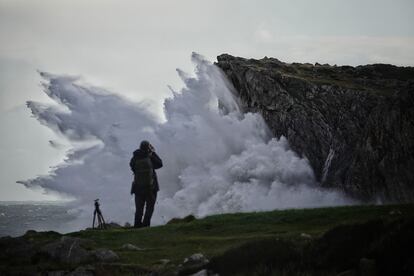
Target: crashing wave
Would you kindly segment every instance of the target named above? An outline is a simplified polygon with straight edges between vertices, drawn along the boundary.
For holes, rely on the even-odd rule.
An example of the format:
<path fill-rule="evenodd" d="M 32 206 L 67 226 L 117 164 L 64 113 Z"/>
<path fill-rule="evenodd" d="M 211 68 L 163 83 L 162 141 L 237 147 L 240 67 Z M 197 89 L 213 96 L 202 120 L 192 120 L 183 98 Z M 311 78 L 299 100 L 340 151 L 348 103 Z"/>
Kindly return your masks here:
<path fill-rule="evenodd" d="M 165 121 L 161 121 L 142 103 L 135 103 L 102 89 L 79 83 L 79 78 L 40 73 L 45 80 L 44 92 L 59 105 L 48 105 L 36 102 L 28 102 L 28 106 L 38 121 L 77 145 L 67 155 L 65 161 L 54 168 L 49 175 L 21 182 L 28 187 L 39 186 L 48 191 L 53 191 L 73 197 L 72 207 L 90 211 L 79 216 L 89 217 L 94 198 L 101 198 L 104 215 L 119 222 L 131 220 L 133 216 L 133 201 L 129 194 L 132 175 L 128 165 L 132 153 L 141 140 L 150 140 L 163 160 L 165 166 L 158 171 L 161 188 L 153 220 L 157 225 L 172 218 L 192 214 L 203 216 L 217 213 L 268 210 L 279 208 L 310 207 L 336 205 L 350 203 L 340 192 L 319 189 L 307 160 L 300 157 L 290 149 L 287 141 L 283 137 L 279 140 L 272 137 L 262 117 L 258 114 L 241 112 L 232 87 L 218 68 L 194 52 L 191 58 L 195 64 L 195 77 L 190 76 L 177 69 L 185 87 L 178 91 L 173 91 L 173 96 L 164 100 Z"/>

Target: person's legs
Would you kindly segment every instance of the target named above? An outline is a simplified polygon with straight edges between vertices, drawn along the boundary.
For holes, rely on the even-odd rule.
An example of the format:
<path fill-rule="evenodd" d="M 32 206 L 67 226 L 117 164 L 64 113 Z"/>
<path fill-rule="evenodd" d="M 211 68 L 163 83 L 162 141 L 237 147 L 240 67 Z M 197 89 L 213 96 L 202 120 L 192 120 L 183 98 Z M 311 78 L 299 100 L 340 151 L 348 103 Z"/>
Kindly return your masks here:
<path fill-rule="evenodd" d="M 145 194 L 139 193 L 135 193 L 135 208 L 136 206 L 135 214 L 134 227 L 139 228 L 137 227 L 142 227 L 142 223 L 141 221 L 142 219 L 145 202 Z"/>
<path fill-rule="evenodd" d="M 144 227 L 149 227 L 150 225 L 150 221 L 153 213 L 157 195 L 157 191 L 153 191 L 148 193 L 147 192 L 146 201 L 146 208 L 144 218 L 142 223 Z"/>

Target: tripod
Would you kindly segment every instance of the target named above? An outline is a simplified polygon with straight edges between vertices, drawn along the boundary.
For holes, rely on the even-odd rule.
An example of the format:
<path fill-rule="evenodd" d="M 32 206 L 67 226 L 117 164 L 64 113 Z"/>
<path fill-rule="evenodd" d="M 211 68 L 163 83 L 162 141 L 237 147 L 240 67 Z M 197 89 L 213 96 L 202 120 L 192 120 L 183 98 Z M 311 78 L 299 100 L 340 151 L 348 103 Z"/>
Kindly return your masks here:
<path fill-rule="evenodd" d="M 95 226 L 95 220 L 97 215 L 98 221 L 97 229 L 105 229 L 105 221 L 103 217 L 102 213 L 99 207 L 100 206 L 99 201 L 99 199 L 96 199 L 94 202 L 95 207 L 93 219 L 93 223 L 92 227 L 94 230 Z"/>

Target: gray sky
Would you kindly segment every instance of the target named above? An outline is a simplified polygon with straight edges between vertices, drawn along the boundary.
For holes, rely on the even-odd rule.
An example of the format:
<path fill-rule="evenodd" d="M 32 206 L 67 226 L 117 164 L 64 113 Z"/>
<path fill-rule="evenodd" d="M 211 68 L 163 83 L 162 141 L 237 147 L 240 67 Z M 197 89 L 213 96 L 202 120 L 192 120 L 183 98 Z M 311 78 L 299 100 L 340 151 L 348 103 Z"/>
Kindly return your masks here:
<path fill-rule="evenodd" d="M 180 81 L 176 76 L 175 67 L 191 71 L 190 54 L 195 51 L 214 61 L 216 56 L 222 53 L 258 58 L 270 55 L 283 61 L 312 62 L 339 64 L 391 63 L 401 65 L 414 65 L 414 2 L 409 0 L 311 0 L 262 1 L 206 0 L 130 1 L 80 0 L 62 1 L 50 0 L 36 1 L 0 0 L 0 127 L 1 131 L 0 148 L 0 200 L 31 200 L 52 199 L 37 192 L 27 190 L 14 182 L 46 173 L 49 167 L 57 164 L 62 159 L 67 148 L 55 149 L 48 146 L 48 140 L 56 138 L 54 134 L 34 120 L 24 106 L 25 100 L 49 101 L 39 87 L 38 69 L 54 73 L 80 75 L 91 84 L 101 86 L 134 100 L 146 100 L 158 114 L 162 114 L 162 100 L 171 94 L 166 86 L 181 87 Z"/>

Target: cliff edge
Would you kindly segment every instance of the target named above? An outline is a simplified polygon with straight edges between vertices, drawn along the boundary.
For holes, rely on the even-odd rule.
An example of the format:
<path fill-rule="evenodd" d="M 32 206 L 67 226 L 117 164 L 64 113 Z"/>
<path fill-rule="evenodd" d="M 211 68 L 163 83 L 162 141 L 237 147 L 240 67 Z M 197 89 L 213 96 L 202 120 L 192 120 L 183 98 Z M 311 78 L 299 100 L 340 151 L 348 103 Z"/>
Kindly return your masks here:
<path fill-rule="evenodd" d="M 245 111 L 251 111 L 261 113 L 275 137 L 286 136 L 293 150 L 308 158 L 318 180 L 323 187 L 336 187 L 355 197 L 365 200 L 376 200 L 405 202 L 414 200 L 414 67 L 400 67 L 384 64 L 377 64 L 353 67 L 349 66 L 335 66 L 316 64 L 285 63 L 273 58 L 264 58 L 259 60 L 236 57 L 226 54 L 217 57 L 216 65 L 222 69 L 236 89 Z"/>

